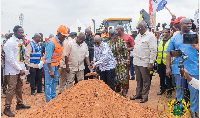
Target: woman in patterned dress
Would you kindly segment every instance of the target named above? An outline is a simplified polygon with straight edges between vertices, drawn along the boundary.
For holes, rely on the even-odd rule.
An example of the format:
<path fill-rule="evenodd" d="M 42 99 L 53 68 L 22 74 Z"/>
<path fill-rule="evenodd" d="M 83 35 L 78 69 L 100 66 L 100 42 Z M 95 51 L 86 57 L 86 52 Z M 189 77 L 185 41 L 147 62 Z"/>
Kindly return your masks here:
<path fill-rule="evenodd" d="M 127 66 L 129 59 L 129 53 L 127 49 L 128 49 L 128 48 L 124 39 L 122 39 L 118 38 L 118 34 L 117 32 L 113 32 L 112 34 L 111 32 L 111 39 L 113 40 L 110 40 L 107 42 L 111 49 L 113 53 L 113 55 L 115 58 L 117 65 L 116 63 L 115 73 L 116 71 L 115 83 L 115 87 L 121 85 L 123 90 L 122 93 L 123 96 L 126 97 L 125 89 L 127 82 L 128 84 L 128 78 L 127 80 L 128 74 L 128 66 Z"/>

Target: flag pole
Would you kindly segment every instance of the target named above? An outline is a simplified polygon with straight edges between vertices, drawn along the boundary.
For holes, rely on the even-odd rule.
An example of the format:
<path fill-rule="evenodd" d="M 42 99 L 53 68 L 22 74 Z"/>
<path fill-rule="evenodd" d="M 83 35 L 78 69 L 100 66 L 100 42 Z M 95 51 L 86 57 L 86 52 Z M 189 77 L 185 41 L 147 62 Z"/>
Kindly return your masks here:
<path fill-rule="evenodd" d="M 170 10 L 165 6 L 167 5 L 163 6 L 168 10 L 171 15 L 173 15 Z"/>

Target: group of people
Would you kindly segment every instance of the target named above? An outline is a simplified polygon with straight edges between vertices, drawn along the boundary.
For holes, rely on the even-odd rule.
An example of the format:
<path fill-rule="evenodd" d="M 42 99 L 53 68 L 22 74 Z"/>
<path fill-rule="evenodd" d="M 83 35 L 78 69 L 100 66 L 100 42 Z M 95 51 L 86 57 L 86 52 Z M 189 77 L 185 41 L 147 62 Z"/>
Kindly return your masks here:
<path fill-rule="evenodd" d="M 99 77 L 93 76 L 85 77 L 86 74 L 91 72 L 91 70 L 95 70 L 103 81 L 114 91 L 120 92 L 122 88 L 122 96 L 126 97 L 129 87 L 129 80 L 134 80 L 136 77 L 137 84 L 136 91 L 136 95 L 130 98 L 131 100 L 140 99 L 139 103 L 144 103 L 148 101 L 148 96 L 150 88 L 155 62 L 157 62 L 158 66 L 157 70 L 160 78 L 160 90 L 157 95 L 161 95 L 167 91 L 167 99 L 172 96 L 173 83 L 172 74 L 175 78 L 176 87 L 183 87 L 181 88 L 176 88 L 176 99 L 181 102 L 182 99 L 185 99 L 184 94 L 187 85 L 190 91 L 190 109 L 192 117 L 196 117 L 198 110 L 199 91 L 192 86 L 191 83 L 199 80 L 198 68 L 197 67 L 198 53 L 198 45 L 183 44 L 182 35 L 186 33 L 194 34 L 190 31 L 192 25 L 191 20 L 186 18 L 177 18 L 170 27 L 176 29 L 172 34 L 170 29 L 164 27 L 160 34 L 162 38 L 160 39 L 155 36 L 156 32 L 150 31 L 146 22 L 142 21 L 138 24 L 137 29 L 139 31 L 133 31 L 132 35 L 126 34 L 125 35 L 123 26 L 119 25 L 114 29 L 109 29 L 109 36 L 105 39 L 98 35 L 94 36 L 90 28 L 86 28 L 85 32 L 81 32 L 81 27 L 78 28 L 79 32 L 70 32 L 70 29 L 62 25 L 58 28 L 56 36 L 51 34 L 48 39 L 43 40 L 43 36 L 40 32 L 35 34 L 32 41 L 29 42 L 25 48 L 23 44 L 25 42 L 24 29 L 20 26 L 15 26 L 13 30 L 13 35 L 8 38 L 3 46 L 2 60 L 5 60 L 5 76 L 3 82 L 7 81 L 8 87 L 6 95 L 4 114 L 10 117 L 14 117 L 15 116 L 10 109 L 14 93 L 16 93 L 17 99 L 17 103 L 16 110 L 31 108 L 28 106 L 24 106 L 22 99 L 22 87 L 23 83 L 22 79 L 25 75 L 29 75 L 31 91 L 31 95 L 35 95 L 37 89 L 37 94 L 45 93 L 46 99 L 47 103 L 56 97 L 56 88 L 59 83 L 59 91 L 58 95 L 71 88 L 75 84 L 83 80 L 97 78 Z M 184 64 L 185 68 L 184 72 L 185 78 L 180 77 L 178 65 L 182 58 L 178 57 L 173 58 L 173 63 L 170 51 L 177 49 L 185 52 L 188 57 Z M 42 89 L 42 76 L 44 76 L 44 80 L 45 92 Z M 128 74 L 130 69 L 131 76 Z"/>

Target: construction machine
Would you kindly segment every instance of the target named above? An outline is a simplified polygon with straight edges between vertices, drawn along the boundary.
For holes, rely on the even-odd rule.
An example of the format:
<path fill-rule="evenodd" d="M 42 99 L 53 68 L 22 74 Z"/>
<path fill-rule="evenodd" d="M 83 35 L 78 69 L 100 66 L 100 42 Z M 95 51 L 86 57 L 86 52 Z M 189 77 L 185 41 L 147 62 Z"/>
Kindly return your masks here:
<path fill-rule="evenodd" d="M 101 22 L 100 30 L 104 33 L 108 33 L 109 31 L 109 29 L 113 29 L 115 30 L 118 25 L 122 25 L 124 28 L 124 33 L 129 34 L 131 34 L 131 29 L 132 31 L 131 25 L 130 23 L 132 22 L 132 18 L 107 18 L 109 19 L 104 19 L 102 23 Z"/>

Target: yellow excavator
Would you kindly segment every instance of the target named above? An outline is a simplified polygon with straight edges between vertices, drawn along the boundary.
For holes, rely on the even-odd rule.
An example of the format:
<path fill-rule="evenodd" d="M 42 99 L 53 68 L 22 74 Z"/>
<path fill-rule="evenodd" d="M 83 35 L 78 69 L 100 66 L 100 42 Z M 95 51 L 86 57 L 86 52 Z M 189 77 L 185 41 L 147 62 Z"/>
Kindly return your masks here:
<path fill-rule="evenodd" d="M 98 33 L 102 33 L 103 31 L 103 34 L 108 34 L 109 29 L 113 29 L 115 30 L 117 26 L 118 25 L 122 25 L 124 28 L 124 32 L 127 34 L 131 34 L 131 29 L 132 31 L 131 25 L 130 23 L 132 22 L 132 18 L 107 18 L 109 19 L 104 19 L 102 23 L 101 24 L 100 28 L 95 31 Z"/>

